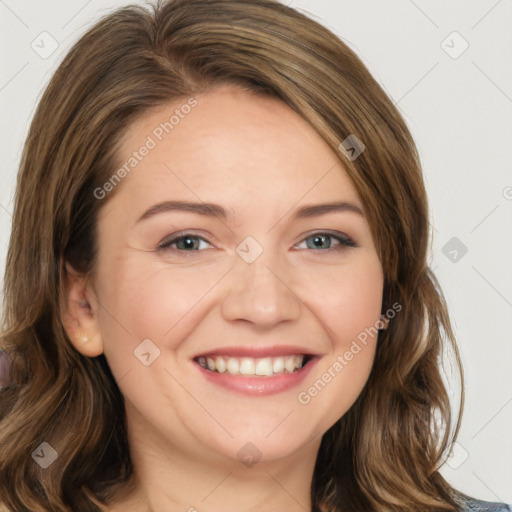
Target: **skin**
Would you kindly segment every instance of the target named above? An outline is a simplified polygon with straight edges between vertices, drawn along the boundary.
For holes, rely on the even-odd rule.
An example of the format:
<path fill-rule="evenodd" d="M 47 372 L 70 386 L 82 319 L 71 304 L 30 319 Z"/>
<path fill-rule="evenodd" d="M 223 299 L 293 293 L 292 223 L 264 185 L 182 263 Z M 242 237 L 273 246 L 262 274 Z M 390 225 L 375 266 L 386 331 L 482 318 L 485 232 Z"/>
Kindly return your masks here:
<path fill-rule="evenodd" d="M 308 124 L 283 102 L 252 94 L 235 86 L 224 86 L 195 97 L 199 104 L 125 177 L 113 196 L 104 200 L 98 224 L 98 260 L 94 280 L 86 281 L 68 266 L 68 309 L 63 320 L 77 349 L 89 356 L 104 353 L 126 401 L 130 449 L 136 472 L 136 488 L 112 502 L 110 510 L 157 511 L 311 511 L 309 491 L 321 437 L 353 404 L 367 381 L 375 355 L 376 337 L 369 337 L 366 346 L 307 404 L 300 403 L 297 396 L 322 377 L 364 329 L 375 325 L 382 310 L 383 272 L 365 216 L 351 211 L 334 212 L 310 218 L 293 219 L 294 212 L 302 206 L 344 201 L 364 208 L 339 159 Z M 307 347 L 320 358 L 300 386 L 264 398 L 242 395 L 210 383 L 200 375 L 191 357 L 219 347 L 288 345 Z M 186 101 L 178 101 L 154 111 L 131 126 L 119 152 L 119 162 L 125 162 L 145 141 L 148 135 Z M 172 200 L 218 203 L 228 210 L 228 218 L 206 217 L 190 212 L 165 212 L 137 223 L 142 214 L 155 204 Z M 201 238 L 193 249 L 157 248 L 165 238 L 184 229 Z M 247 263 L 235 250 L 248 235 L 254 238 L 264 251 L 253 263 Z M 150 338 L 161 354 L 147 367 L 134 356 L 135 347 Z M 328 236 L 315 250 L 314 235 L 328 230 L 350 237 L 358 246 L 349 247 Z M 243 465 L 238 453 L 249 441 L 258 449 L 261 459 L 252 466 Z"/>

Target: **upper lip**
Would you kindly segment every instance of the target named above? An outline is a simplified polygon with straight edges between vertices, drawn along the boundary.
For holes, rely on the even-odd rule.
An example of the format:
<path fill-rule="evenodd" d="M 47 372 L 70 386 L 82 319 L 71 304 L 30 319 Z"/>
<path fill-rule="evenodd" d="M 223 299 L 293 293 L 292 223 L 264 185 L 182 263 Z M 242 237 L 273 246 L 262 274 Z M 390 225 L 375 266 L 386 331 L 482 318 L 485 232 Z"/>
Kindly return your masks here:
<path fill-rule="evenodd" d="M 222 356 L 243 357 L 257 358 L 274 357 L 294 355 L 302 355 L 313 356 L 317 355 L 309 349 L 300 346 L 282 345 L 270 346 L 244 347 L 239 346 L 235 347 L 225 347 L 203 352 L 197 354 L 192 358 L 196 358 L 201 356 L 210 357 Z"/>

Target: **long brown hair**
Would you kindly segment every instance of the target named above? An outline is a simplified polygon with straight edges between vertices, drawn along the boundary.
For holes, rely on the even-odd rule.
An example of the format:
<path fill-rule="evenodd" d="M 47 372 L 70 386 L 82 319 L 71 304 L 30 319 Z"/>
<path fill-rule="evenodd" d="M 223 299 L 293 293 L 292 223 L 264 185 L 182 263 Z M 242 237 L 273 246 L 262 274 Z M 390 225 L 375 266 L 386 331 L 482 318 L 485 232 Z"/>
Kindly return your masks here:
<path fill-rule="evenodd" d="M 374 365 L 367 384 L 351 409 L 323 436 L 311 489 L 313 511 L 459 511 L 455 492 L 438 471 L 459 428 L 462 406 L 454 423 L 439 364 L 444 348 L 452 349 L 462 381 L 462 369 L 443 295 L 427 261 L 430 234 L 426 194 L 417 150 L 405 122 L 393 104 L 356 55 L 334 34 L 302 13 L 271 0 L 167 0 L 149 9 L 138 6 L 123 7 L 102 18 L 73 46 L 51 80 L 34 115 L 21 159 L 5 278 L 3 331 L 0 346 L 13 357 L 14 383 L 0 392 L 0 501 L 13 510 L 100 511 L 133 477 L 127 444 L 123 398 L 103 356 L 88 359 L 73 348 L 61 321 L 65 261 L 86 276 L 95 272 L 97 214 L 116 191 L 100 201 L 94 192 L 111 178 L 119 163 L 115 154 L 127 126 L 153 108 L 229 83 L 280 99 L 310 123 L 340 159 L 361 198 L 384 271 L 383 312 L 397 302 L 403 309 L 380 335 Z M 45 470 L 35 463 L 30 454 L 45 441 L 59 454 L 57 460 Z M 350 135 L 355 135 L 367 148 L 357 159 L 350 158 L 339 146 Z"/>

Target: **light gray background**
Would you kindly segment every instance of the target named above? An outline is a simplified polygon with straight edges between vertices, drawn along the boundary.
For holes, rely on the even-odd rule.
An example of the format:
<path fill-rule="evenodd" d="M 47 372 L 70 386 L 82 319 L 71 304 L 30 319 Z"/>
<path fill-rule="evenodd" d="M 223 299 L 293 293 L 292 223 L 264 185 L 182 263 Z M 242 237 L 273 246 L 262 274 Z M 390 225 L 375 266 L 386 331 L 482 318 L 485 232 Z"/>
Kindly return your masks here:
<path fill-rule="evenodd" d="M 447 298 L 459 343 L 467 380 L 467 397 L 462 429 L 452 457 L 441 471 L 456 487 L 482 499 L 512 503 L 512 343 L 512 53 L 512 0 L 460 0 L 451 2 L 410 0 L 282 0 L 282 2 L 305 11 L 339 35 L 362 59 L 402 112 L 419 147 L 429 194 L 434 238 L 431 261 Z M 10 226 L 14 185 L 21 149 L 33 111 L 43 88 L 70 45 L 98 17 L 129 0 L 0 0 L 0 102 L 1 108 L 0 131 L 0 269 L 3 273 Z M 52 51 L 52 38 L 59 44 L 50 56 L 43 54 Z"/>

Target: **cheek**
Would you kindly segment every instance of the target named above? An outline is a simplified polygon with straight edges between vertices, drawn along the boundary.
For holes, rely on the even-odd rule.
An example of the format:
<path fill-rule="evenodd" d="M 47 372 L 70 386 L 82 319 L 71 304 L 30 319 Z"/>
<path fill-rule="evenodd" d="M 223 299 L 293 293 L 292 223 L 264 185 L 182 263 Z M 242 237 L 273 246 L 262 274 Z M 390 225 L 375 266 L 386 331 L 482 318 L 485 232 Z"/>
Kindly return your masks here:
<path fill-rule="evenodd" d="M 138 258 L 132 258 L 131 261 L 115 265 L 105 265 L 101 295 L 104 304 L 99 313 L 101 330 L 103 335 L 106 356 L 112 364 L 127 362 L 133 362 L 133 350 L 144 340 L 150 339 L 158 347 L 174 350 L 194 327 L 194 323 L 202 305 L 202 301 L 215 286 L 226 272 L 222 269 L 216 268 L 209 271 L 201 271 L 193 267 L 170 268 L 158 263 L 149 265 Z"/>
<path fill-rule="evenodd" d="M 331 351 L 319 361 L 318 367 L 312 376 L 302 387 L 297 396 L 297 400 L 301 408 L 313 417 L 321 418 L 318 430 L 325 431 L 344 415 L 357 399 L 367 381 L 373 364 L 378 334 L 378 320 L 380 316 L 382 304 L 383 276 L 379 260 L 375 257 L 344 269 L 340 267 L 336 272 L 318 272 L 315 276 L 315 286 L 310 289 L 308 306 L 323 323 L 331 344 Z M 326 403 L 330 405 L 326 413 Z M 313 292 L 322 288 L 322 292 Z"/>
<path fill-rule="evenodd" d="M 330 338 L 333 350 L 341 350 L 366 329 L 374 327 L 379 319 L 382 305 L 383 281 L 383 275 L 380 263 L 376 255 L 368 254 L 345 265 L 321 267 L 310 273 L 309 279 L 304 278 L 300 280 L 306 284 L 302 286 L 301 295 L 307 298 L 307 305 L 323 323 Z"/>

